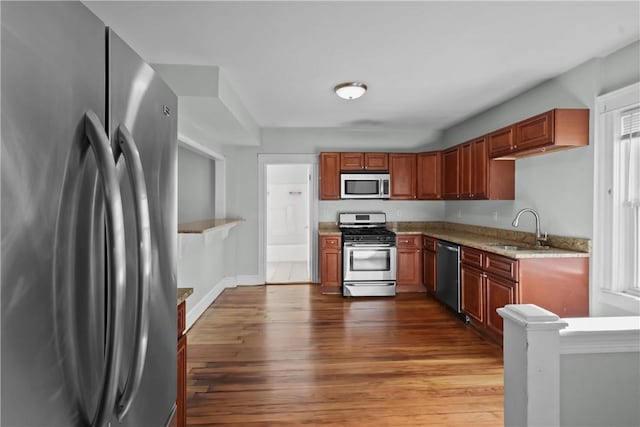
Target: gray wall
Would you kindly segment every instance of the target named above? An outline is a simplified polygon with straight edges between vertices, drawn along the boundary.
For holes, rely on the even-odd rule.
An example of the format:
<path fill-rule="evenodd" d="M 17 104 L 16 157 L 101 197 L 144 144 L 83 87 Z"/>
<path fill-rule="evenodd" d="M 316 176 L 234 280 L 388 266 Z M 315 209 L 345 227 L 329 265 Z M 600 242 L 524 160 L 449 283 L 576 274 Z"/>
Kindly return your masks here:
<path fill-rule="evenodd" d="M 210 159 L 200 155 L 182 147 L 178 147 L 178 222 L 183 223 L 206 219 L 214 218 L 215 208 L 215 163 Z"/>
<path fill-rule="evenodd" d="M 616 427 L 640 426 L 640 353 L 581 354 L 560 355 L 560 403 L 561 407 L 560 420 L 562 426 L 573 427 L 599 427 L 603 426 Z"/>
<path fill-rule="evenodd" d="M 640 80 L 640 44 L 636 42 L 604 58 L 591 60 L 512 99 L 447 129 L 443 134 L 444 146 L 451 146 L 553 108 L 587 108 L 591 109 L 590 122 L 590 146 L 523 159 L 516 161 L 516 200 L 511 202 L 498 202 L 454 201 L 446 203 L 445 218 L 450 221 L 505 228 L 511 228 L 511 222 L 518 210 L 524 207 L 533 207 L 539 211 L 544 232 L 580 237 L 593 237 L 593 185 L 595 102 L 597 96 Z M 527 231 L 533 231 L 533 219 L 524 217 L 520 227 Z"/>

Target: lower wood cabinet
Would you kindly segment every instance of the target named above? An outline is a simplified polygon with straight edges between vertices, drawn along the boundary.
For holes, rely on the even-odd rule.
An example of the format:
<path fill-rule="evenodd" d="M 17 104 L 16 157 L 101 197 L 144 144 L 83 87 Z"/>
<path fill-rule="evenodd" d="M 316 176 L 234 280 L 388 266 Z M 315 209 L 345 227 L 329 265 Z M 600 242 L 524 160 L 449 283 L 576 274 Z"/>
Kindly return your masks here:
<path fill-rule="evenodd" d="M 187 365 L 187 337 L 184 333 L 186 325 L 186 304 L 183 300 L 178 306 L 177 313 L 177 386 L 176 411 L 175 419 L 177 427 L 186 427 L 186 387 Z"/>
<path fill-rule="evenodd" d="M 329 236 L 320 236 L 319 240 L 320 252 L 319 261 L 320 265 L 319 272 L 320 270 L 321 293 L 341 293 L 342 277 L 342 259 L 341 236 L 337 235 L 331 235 Z"/>
<path fill-rule="evenodd" d="M 461 301 L 462 311 L 466 314 L 473 325 L 488 336 L 501 343 L 503 332 L 503 319 L 497 314 L 497 309 L 509 304 L 535 304 L 562 317 L 575 317 L 588 316 L 588 281 L 589 263 L 588 258 L 557 258 L 551 257 L 514 259 L 464 246 L 461 249 Z"/>
<path fill-rule="evenodd" d="M 435 295 L 437 287 L 437 267 L 436 248 L 437 240 L 426 236 L 423 236 L 423 282 L 428 294 Z"/>
<path fill-rule="evenodd" d="M 485 302 L 484 298 L 485 294 L 485 289 L 484 272 L 476 268 L 463 264 L 460 269 L 461 291 L 461 310 L 468 316 L 480 324 L 484 324 L 485 318 Z"/>
<path fill-rule="evenodd" d="M 424 291 L 423 282 L 422 236 L 413 234 L 396 234 L 397 250 L 397 292 L 417 292 Z"/>

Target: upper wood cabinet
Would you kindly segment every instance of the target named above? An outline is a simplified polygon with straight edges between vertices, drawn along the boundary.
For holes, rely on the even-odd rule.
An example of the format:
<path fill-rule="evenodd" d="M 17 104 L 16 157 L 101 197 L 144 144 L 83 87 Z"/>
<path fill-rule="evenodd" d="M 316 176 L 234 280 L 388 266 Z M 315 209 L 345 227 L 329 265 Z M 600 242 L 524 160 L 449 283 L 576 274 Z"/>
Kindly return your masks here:
<path fill-rule="evenodd" d="M 378 171 L 385 171 L 389 169 L 388 160 L 388 153 L 369 153 L 349 152 L 347 153 L 340 153 L 340 169 L 344 171 L 359 171 L 363 170 Z"/>
<path fill-rule="evenodd" d="M 459 199 L 460 195 L 460 181 L 459 177 L 460 165 L 460 148 L 457 146 L 443 152 L 442 156 L 443 198 L 446 199 Z"/>
<path fill-rule="evenodd" d="M 505 129 L 490 134 L 489 152 L 490 158 L 516 159 L 540 154 L 548 152 L 588 145 L 589 131 L 589 109 L 554 109 L 521 121 L 509 127 L 511 134 L 510 142 L 499 133 Z"/>
<path fill-rule="evenodd" d="M 501 156 L 505 154 L 509 154 L 513 151 L 514 141 L 514 125 L 509 126 L 495 131 L 487 135 L 489 147 L 489 157 L 493 158 Z"/>
<path fill-rule="evenodd" d="M 340 153 L 330 152 L 325 152 L 320 154 L 320 200 L 336 200 L 340 199 L 340 166 L 341 158 Z"/>
<path fill-rule="evenodd" d="M 442 153 L 439 151 L 435 152 L 419 153 L 417 156 L 417 198 L 421 200 L 433 200 L 442 199 Z"/>
<path fill-rule="evenodd" d="M 417 176 L 416 171 L 416 154 L 394 153 L 389 153 L 389 159 L 390 183 L 391 187 L 390 196 L 391 199 L 403 200 L 416 199 Z"/>
<path fill-rule="evenodd" d="M 444 199 L 454 199 L 513 200 L 515 196 L 515 164 L 513 160 L 498 161 L 488 159 L 487 144 L 488 137 L 481 137 L 457 146 L 445 151 L 444 194 Z M 458 184 L 458 189 L 456 194 L 456 179 Z M 456 177 L 456 163 L 458 172 Z M 457 164 L 456 161 L 456 149 L 457 151 Z"/>

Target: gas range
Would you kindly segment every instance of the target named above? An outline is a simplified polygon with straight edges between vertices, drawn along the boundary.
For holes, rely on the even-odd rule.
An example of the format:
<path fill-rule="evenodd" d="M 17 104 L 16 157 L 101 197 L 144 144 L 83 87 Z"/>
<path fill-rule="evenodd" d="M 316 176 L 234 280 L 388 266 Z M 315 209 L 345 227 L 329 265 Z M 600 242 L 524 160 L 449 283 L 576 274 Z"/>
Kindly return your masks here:
<path fill-rule="evenodd" d="M 394 296 L 396 288 L 396 257 L 397 253 L 395 233 L 386 228 L 386 214 L 381 212 L 368 213 L 339 213 L 339 225 L 342 232 L 343 250 L 343 296 Z"/>

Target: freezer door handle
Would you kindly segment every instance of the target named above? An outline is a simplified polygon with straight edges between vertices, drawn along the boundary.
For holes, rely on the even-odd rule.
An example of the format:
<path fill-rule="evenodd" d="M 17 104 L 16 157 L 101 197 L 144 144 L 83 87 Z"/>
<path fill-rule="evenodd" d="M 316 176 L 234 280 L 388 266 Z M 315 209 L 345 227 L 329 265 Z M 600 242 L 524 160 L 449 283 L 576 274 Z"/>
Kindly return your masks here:
<path fill-rule="evenodd" d="M 146 358 L 148 340 L 149 316 L 149 290 L 152 262 L 150 218 L 146 184 L 139 152 L 134 140 L 126 127 L 121 124 L 118 129 L 116 150 L 115 155 L 117 161 L 121 154 L 125 161 L 132 189 L 136 221 L 138 268 L 133 355 L 124 388 L 119 394 L 116 406 L 116 412 L 119 422 L 123 419 L 130 408 L 140 386 Z"/>
<path fill-rule="evenodd" d="M 101 180 L 106 208 L 106 225 L 109 292 L 106 322 L 103 381 L 97 408 L 91 423 L 92 427 L 102 427 L 111 415 L 116 401 L 118 382 L 118 375 L 121 363 L 121 339 L 123 332 L 123 323 L 122 316 L 124 305 L 126 278 L 126 259 L 124 229 L 124 219 L 122 201 L 115 163 L 109 140 L 99 119 L 93 111 L 86 111 L 84 123 L 86 136 L 93 151 Z"/>

